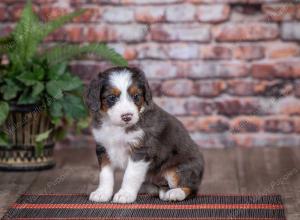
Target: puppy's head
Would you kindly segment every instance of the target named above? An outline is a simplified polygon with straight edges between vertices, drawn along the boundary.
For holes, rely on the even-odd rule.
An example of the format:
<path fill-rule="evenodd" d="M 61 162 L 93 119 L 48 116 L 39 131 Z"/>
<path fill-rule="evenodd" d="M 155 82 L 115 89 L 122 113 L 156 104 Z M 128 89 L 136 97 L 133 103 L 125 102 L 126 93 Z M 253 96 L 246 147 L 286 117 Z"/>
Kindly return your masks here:
<path fill-rule="evenodd" d="M 133 125 L 139 121 L 140 113 L 144 111 L 147 106 L 151 103 L 152 97 L 148 82 L 147 81 L 143 72 L 137 68 L 121 67 L 117 67 L 109 69 L 102 73 L 100 73 L 96 79 L 92 80 L 88 88 L 86 102 L 90 110 L 94 112 L 99 112 L 107 116 L 113 124 L 126 127 Z"/>

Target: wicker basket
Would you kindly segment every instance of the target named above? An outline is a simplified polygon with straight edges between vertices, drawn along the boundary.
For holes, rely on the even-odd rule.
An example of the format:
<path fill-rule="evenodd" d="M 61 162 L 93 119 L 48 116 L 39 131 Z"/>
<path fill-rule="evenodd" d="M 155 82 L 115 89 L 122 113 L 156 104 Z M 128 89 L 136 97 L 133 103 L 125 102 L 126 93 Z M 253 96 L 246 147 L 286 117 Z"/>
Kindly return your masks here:
<path fill-rule="evenodd" d="M 40 154 L 37 153 L 35 149 L 35 139 L 36 135 L 52 129 L 53 125 L 50 120 L 50 119 L 44 110 L 41 105 L 21 105 L 11 104 L 11 108 L 10 113 L 2 128 L 8 135 L 11 145 L 10 147 L 4 146 L 0 146 L 0 170 L 13 171 L 20 171 L 41 170 L 51 168 L 55 165 L 53 157 L 54 142 L 52 137 L 49 137 L 44 143 L 44 148 Z"/>

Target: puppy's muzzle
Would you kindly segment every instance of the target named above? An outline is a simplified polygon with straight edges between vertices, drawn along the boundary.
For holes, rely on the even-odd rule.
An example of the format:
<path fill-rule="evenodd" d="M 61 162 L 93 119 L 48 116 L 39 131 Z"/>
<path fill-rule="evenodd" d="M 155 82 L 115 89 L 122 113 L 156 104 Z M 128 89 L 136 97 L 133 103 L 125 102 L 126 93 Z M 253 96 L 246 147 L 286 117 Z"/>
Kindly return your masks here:
<path fill-rule="evenodd" d="M 121 117 L 122 120 L 127 123 L 128 121 L 129 123 L 132 119 L 133 115 L 132 113 L 125 113 L 127 114 L 122 114 Z"/>

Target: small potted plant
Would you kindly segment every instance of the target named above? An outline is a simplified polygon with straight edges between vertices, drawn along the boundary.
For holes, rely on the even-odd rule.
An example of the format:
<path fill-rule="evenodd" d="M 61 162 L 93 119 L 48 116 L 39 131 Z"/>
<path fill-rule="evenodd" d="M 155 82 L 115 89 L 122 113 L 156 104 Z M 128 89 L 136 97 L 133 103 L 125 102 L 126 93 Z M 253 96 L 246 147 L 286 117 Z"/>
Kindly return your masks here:
<path fill-rule="evenodd" d="M 81 10 L 62 16 L 47 23 L 41 23 L 33 10 L 31 1 L 28 1 L 23 11 L 20 19 L 12 33 L 8 36 L 0 39 L 0 55 L 6 55 L 8 63 L 0 65 L 0 170 L 39 170 L 52 167 L 54 165 L 53 150 L 55 142 L 68 127 L 76 125 L 80 128 L 86 124 L 87 112 L 83 100 L 83 82 L 77 77 L 72 75 L 68 70 L 68 61 L 73 58 L 86 53 L 92 53 L 100 56 L 116 65 L 127 66 L 127 62 L 116 52 L 104 44 L 70 45 L 69 44 L 57 45 L 49 49 L 42 49 L 41 44 L 47 36 L 68 22 L 86 11 Z"/>

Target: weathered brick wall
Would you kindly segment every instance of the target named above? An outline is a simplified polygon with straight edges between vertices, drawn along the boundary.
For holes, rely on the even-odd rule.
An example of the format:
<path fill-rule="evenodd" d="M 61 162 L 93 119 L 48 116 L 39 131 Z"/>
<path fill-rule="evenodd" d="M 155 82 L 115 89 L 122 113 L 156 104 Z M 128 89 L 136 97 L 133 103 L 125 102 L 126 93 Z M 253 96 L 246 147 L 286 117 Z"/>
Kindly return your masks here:
<path fill-rule="evenodd" d="M 300 45 L 300 5 L 295 1 L 263 0 L 101 0 L 35 0 L 36 9 L 43 19 L 48 19 L 72 10 L 83 7 L 90 9 L 86 14 L 50 37 L 47 41 L 87 42 L 107 42 L 121 53 L 134 65 L 140 66 L 147 74 L 157 101 L 164 109 L 175 115 L 184 123 L 194 139 L 203 147 L 222 147 L 239 146 L 244 147 L 259 146 L 300 146 Z M 0 9 L 1 35 L 9 31 L 13 23 L 19 16 L 22 1 L 12 0 L 0 0 Z M 91 57 L 87 59 L 72 62 L 72 71 L 87 82 L 109 64 Z"/>

